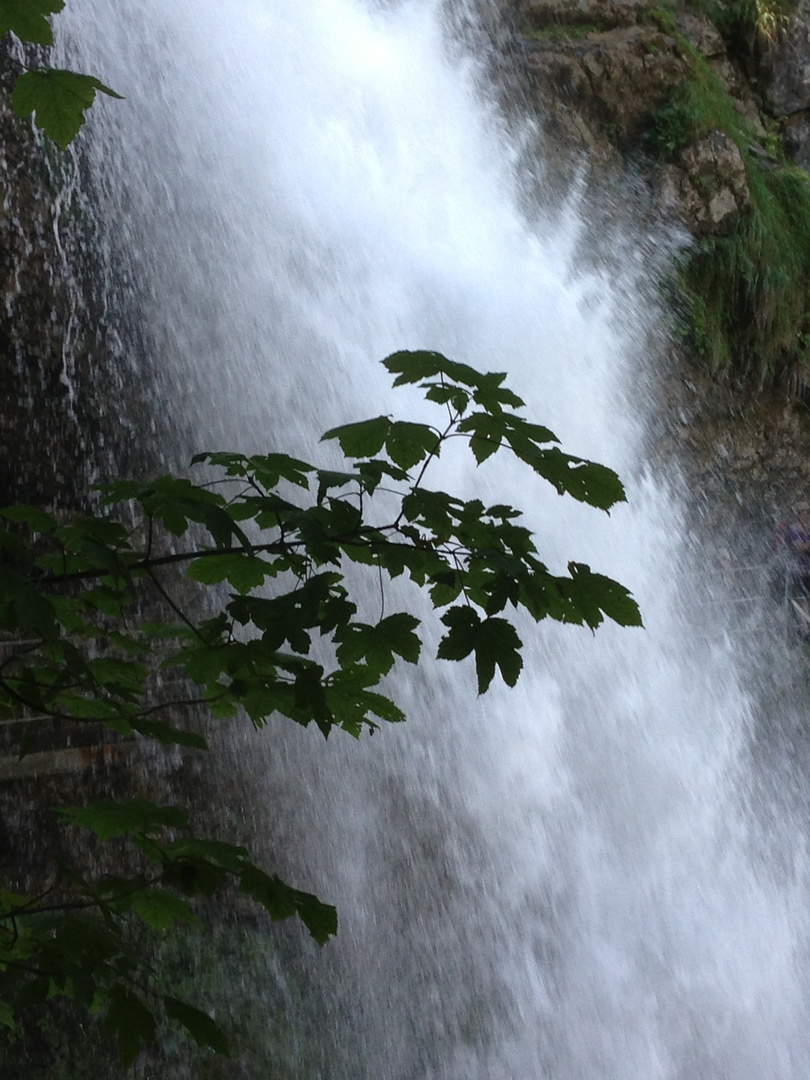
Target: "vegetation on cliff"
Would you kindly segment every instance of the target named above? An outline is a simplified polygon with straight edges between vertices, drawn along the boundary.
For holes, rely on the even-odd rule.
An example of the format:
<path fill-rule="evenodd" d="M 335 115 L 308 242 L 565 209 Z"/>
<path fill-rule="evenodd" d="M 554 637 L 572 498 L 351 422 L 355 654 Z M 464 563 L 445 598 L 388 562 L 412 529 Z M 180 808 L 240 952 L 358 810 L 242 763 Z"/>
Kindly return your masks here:
<path fill-rule="evenodd" d="M 689 77 L 675 88 L 667 101 L 653 113 L 644 144 L 666 162 L 677 160 L 684 150 L 717 130 L 727 136 L 736 146 L 745 169 L 747 206 L 734 217 L 729 234 L 703 236 L 688 254 L 681 274 L 690 309 L 695 343 L 714 373 L 750 376 L 761 386 L 775 381 L 789 365 L 806 361 L 810 311 L 810 177 L 805 171 L 786 162 L 777 138 L 770 139 L 764 151 L 758 136 L 705 61 L 691 48 L 692 69 Z M 710 174 L 699 178 L 705 198 L 717 191 L 717 178 Z"/>
<path fill-rule="evenodd" d="M 620 5 L 600 0 L 577 6 L 562 0 L 526 0 L 519 4 L 522 33 L 532 43 L 527 60 L 529 77 L 535 79 L 540 99 L 560 130 L 609 163 L 614 146 L 648 177 L 655 202 L 667 217 L 682 221 L 695 235 L 695 244 L 680 256 L 678 274 L 690 316 L 686 330 L 712 374 L 744 380 L 759 388 L 780 381 L 801 392 L 805 389 L 810 320 L 810 175 L 788 157 L 787 132 L 801 130 L 783 112 L 803 102 L 801 94 L 782 91 L 783 105 L 773 105 L 768 72 L 780 43 L 798 30 L 794 0 L 742 0 L 738 3 L 636 3 Z"/>

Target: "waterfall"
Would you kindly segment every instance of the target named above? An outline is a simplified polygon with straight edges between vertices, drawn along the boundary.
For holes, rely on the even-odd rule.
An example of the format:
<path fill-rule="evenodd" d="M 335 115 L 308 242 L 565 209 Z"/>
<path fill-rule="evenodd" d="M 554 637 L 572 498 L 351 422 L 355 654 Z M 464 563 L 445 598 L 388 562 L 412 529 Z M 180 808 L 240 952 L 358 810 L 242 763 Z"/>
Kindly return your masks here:
<path fill-rule="evenodd" d="M 300 946 L 316 1013 L 295 1001 L 289 1020 L 304 1033 L 283 1070 L 268 1057 L 266 1075 L 392 1080 L 610 1080 L 787 1079 L 806 1075 L 808 884 L 801 798 L 779 804 L 784 827 L 767 830 L 775 803 L 750 751 L 756 704 L 741 673 L 747 662 L 721 614 L 696 614 L 697 570 L 678 502 L 642 460 L 649 366 L 662 335 L 646 281 L 660 270 L 652 242 L 628 228 L 601 257 L 579 257 L 588 238 L 575 191 L 562 214 L 526 205 L 527 179 L 517 167 L 536 131 L 509 132 L 486 97 L 483 65 L 445 30 L 440 0 L 364 3 L 359 0 L 142 0 L 129 8 L 106 0 L 73 0 L 65 16 L 71 57 L 127 97 L 95 107 L 82 145 L 99 191 L 100 245 L 109 258 L 112 315 L 144 353 L 164 455 L 175 463 L 202 449 L 285 450 L 313 459 L 324 428 L 382 412 L 419 415 L 423 405 L 390 387 L 378 360 L 397 348 L 429 348 L 484 369 L 505 370 L 532 417 L 556 430 L 566 449 L 615 467 L 627 481 L 629 501 L 608 517 L 535 488 L 507 464 L 450 472 L 448 486 L 521 505 L 553 571 L 575 558 L 626 583 L 643 607 L 644 631 L 543 626 L 526 635 L 526 669 L 515 691 L 499 687 L 478 700 L 468 667 L 428 662 L 395 689 L 410 722 L 358 744 L 277 727 L 231 748 L 253 797 L 257 842 L 271 830 L 290 878 L 338 904 L 340 937 L 323 952 Z"/>

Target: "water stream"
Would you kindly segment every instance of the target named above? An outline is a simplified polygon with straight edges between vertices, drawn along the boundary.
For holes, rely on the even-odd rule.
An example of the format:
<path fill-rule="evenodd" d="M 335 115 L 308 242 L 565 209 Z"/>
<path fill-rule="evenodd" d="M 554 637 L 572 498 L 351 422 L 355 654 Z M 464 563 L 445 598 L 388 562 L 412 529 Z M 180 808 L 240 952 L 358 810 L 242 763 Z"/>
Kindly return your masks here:
<path fill-rule="evenodd" d="M 527 208 L 524 193 L 543 185 L 518 173 L 523 150 L 486 100 L 483 63 L 448 34 L 438 0 L 364 3 L 359 0 L 142 0 L 128 7 L 105 0 L 72 0 L 73 56 L 127 97 L 96 108 L 85 149 L 100 187 L 100 245 L 107 251 L 122 327 L 137 325 L 139 347 L 150 362 L 157 430 L 166 457 L 177 462 L 203 448 L 284 449 L 310 457 L 324 428 L 381 411 L 421 413 L 420 402 L 392 389 L 377 361 L 396 348 L 432 348 L 482 368 L 505 370 L 534 417 L 555 429 L 567 449 L 612 465 L 628 480 L 629 504 L 607 517 L 537 489 L 509 465 L 450 470 L 447 483 L 523 506 L 553 569 L 574 557 L 626 583 L 642 604 L 646 630 L 544 628 L 529 635 L 526 670 L 517 688 L 477 699 L 470 669 L 428 663 L 397 691 L 410 722 L 357 745 L 271 726 L 261 740 L 231 743 L 254 802 L 255 836 L 273 835 L 291 876 L 339 905 L 340 939 L 323 953 L 302 949 L 320 1002 L 300 1024 L 310 1043 L 283 1075 L 361 1080 L 756 1080 L 806 1077 L 808 917 L 804 796 L 782 800 L 772 832 L 774 798 L 750 751 L 756 708 L 723 613 L 694 614 L 694 560 L 677 501 L 643 462 L 647 374 L 661 336 L 648 284 L 661 269 L 651 240 L 627 231 L 616 271 L 616 237 L 603 265 L 577 257 L 587 239 L 576 199 L 563 214 Z"/>

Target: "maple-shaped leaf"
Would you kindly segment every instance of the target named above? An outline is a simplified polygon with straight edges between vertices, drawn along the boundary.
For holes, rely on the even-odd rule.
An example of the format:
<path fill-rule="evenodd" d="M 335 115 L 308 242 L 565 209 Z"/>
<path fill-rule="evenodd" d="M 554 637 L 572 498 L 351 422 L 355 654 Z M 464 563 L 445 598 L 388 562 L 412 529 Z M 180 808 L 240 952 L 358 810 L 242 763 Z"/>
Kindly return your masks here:
<path fill-rule="evenodd" d="M 92 105 L 97 91 L 117 99 L 121 96 L 94 77 L 61 69 L 40 69 L 26 72 L 18 78 L 11 96 L 12 106 L 17 117 L 25 117 L 33 113 L 36 125 L 57 143 L 62 149 L 66 148 L 78 133 L 85 120 L 84 111 Z"/>
<path fill-rule="evenodd" d="M 0 36 L 11 30 L 21 41 L 48 46 L 53 44 L 53 33 L 47 16 L 61 11 L 64 7 L 64 0 L 0 0 Z"/>

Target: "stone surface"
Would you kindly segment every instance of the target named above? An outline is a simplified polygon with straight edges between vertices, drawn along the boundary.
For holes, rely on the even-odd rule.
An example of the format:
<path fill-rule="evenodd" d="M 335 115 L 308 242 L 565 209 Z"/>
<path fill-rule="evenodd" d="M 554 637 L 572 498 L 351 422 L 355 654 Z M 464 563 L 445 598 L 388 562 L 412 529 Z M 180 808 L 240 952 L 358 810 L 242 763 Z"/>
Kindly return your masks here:
<path fill-rule="evenodd" d="M 714 25 L 707 18 L 697 16 L 689 12 L 678 12 L 675 17 L 675 22 L 679 31 L 693 47 L 705 57 L 716 57 L 725 56 L 726 48 L 722 36 Z"/>
<path fill-rule="evenodd" d="M 785 117 L 806 109 L 810 109 L 810 0 L 800 0 L 795 16 L 791 20 L 785 32 L 777 41 L 763 49 L 761 67 L 765 104 L 774 117 Z"/>
<path fill-rule="evenodd" d="M 12 113 L 7 99 L 20 64 L 0 49 L 0 257 L 0 506 L 17 501 L 73 506 L 92 480 L 113 475 L 118 468 L 135 471 L 132 459 L 139 458 L 138 472 L 149 459 L 148 451 L 134 438 L 133 410 L 150 408 L 138 387 L 148 368 L 148 361 L 127 368 L 104 317 L 99 285 L 103 273 L 94 241 L 93 177 L 78 175 L 80 157 L 61 153 L 51 142 L 34 139 L 30 122 L 18 119 Z"/>
<path fill-rule="evenodd" d="M 517 8 L 520 19 L 527 25 L 538 27 L 545 27 L 555 24 L 582 25 L 587 24 L 603 29 L 632 25 L 645 13 L 649 11 L 649 0 L 519 0 Z"/>
<path fill-rule="evenodd" d="M 726 235 L 731 231 L 740 213 L 748 207 L 750 199 L 744 162 L 736 144 L 722 132 L 715 131 L 683 151 L 676 163 L 663 166 L 657 173 L 656 203 L 662 215 L 676 217 L 697 236 Z"/>
<path fill-rule="evenodd" d="M 686 66 L 673 39 L 652 25 L 640 25 L 591 34 L 581 39 L 567 41 L 555 39 L 535 42 L 526 62 L 529 83 L 541 107 L 550 102 L 560 103 L 579 112 L 589 129 L 602 131 L 621 148 L 629 147 L 645 129 L 651 111 L 659 105 L 686 71 Z"/>
<path fill-rule="evenodd" d="M 785 147 L 792 160 L 801 167 L 810 171 L 810 112 L 800 112 L 787 120 L 784 132 Z"/>
<path fill-rule="evenodd" d="M 684 150 L 680 159 L 692 183 L 703 198 L 707 211 L 708 220 L 714 230 L 724 226 L 729 215 L 740 213 L 750 205 L 750 200 L 745 165 L 737 145 L 724 132 L 712 131 L 704 138 Z"/>

